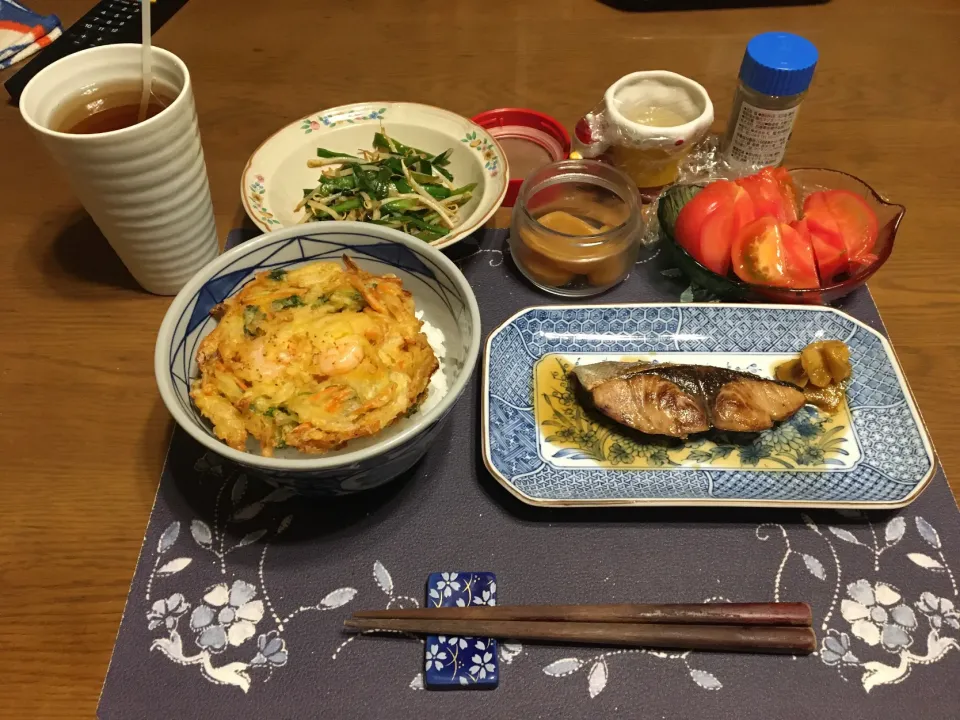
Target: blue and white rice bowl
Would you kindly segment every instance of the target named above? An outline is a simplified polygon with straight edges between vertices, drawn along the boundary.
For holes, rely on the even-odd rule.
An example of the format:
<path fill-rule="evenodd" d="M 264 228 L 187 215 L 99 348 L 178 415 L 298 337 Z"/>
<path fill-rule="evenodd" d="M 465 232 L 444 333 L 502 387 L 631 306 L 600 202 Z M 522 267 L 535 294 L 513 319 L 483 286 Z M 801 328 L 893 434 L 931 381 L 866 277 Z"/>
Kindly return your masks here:
<path fill-rule="evenodd" d="M 221 255 L 195 275 L 174 299 L 160 327 L 155 354 L 155 372 L 161 397 L 178 424 L 204 447 L 277 485 L 310 495 L 341 495 L 379 486 L 403 473 L 419 461 L 439 431 L 441 423 L 463 391 L 472 374 L 480 348 L 481 335 L 479 311 L 474 293 L 460 270 L 438 250 L 417 239 L 393 229 L 365 223 L 325 221 L 274 231 L 245 243 Z M 355 439 L 339 450 L 315 456 L 292 449 L 278 450 L 273 458 L 261 456 L 257 442 L 250 440 L 246 452 L 235 450 L 218 439 L 189 397 L 190 383 L 199 373 L 195 355 L 199 343 L 217 324 L 208 312 L 216 305 L 231 296 L 259 272 L 324 260 L 337 262 L 346 253 L 363 269 L 374 274 L 396 274 L 413 297 L 426 334 L 440 362 L 420 409 L 373 436 Z"/>

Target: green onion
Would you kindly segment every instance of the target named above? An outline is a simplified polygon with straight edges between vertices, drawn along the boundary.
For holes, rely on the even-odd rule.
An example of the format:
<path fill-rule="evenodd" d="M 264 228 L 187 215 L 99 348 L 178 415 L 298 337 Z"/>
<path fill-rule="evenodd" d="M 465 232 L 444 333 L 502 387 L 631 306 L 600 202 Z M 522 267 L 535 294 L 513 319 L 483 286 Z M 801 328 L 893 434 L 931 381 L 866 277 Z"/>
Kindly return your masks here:
<path fill-rule="evenodd" d="M 424 230 L 416 230 L 410 234 L 412 234 L 419 239 L 429 242 L 443 237 L 442 233 L 428 231 Z"/>
<path fill-rule="evenodd" d="M 305 219 L 323 221 L 345 216 L 396 228 L 400 228 L 426 240 L 432 240 L 446 235 L 459 220 L 456 209 L 468 200 L 476 183 L 453 190 L 453 176 L 448 170 L 454 150 L 449 148 L 435 155 L 397 141 L 382 132 L 374 132 L 372 152 L 361 151 L 359 157 L 321 147 L 316 149 L 318 160 L 307 161 L 310 166 L 327 166 L 315 189 L 303 189 L 303 198 L 294 210 L 304 209 Z M 456 195 L 455 201 L 443 203 Z M 338 167 L 336 160 L 343 160 Z"/>
<path fill-rule="evenodd" d="M 452 192 L 445 187 L 440 185 L 423 185 L 423 189 L 434 198 L 442 200 L 452 196 Z"/>
<path fill-rule="evenodd" d="M 343 157 L 346 158 L 353 158 L 354 156 L 341 152 L 336 152 L 332 151 L 322 148 L 317 148 L 316 153 L 317 157 L 326 159 Z"/>
<path fill-rule="evenodd" d="M 407 214 L 394 216 L 403 223 L 413 225 L 416 227 L 426 231 L 443 235 L 449 234 L 450 230 L 443 226 L 428 223 L 413 215 Z"/>
<path fill-rule="evenodd" d="M 243 314 L 244 330 L 244 334 L 250 337 L 257 337 L 265 333 L 259 326 L 259 322 L 266 319 L 266 314 L 262 312 L 258 306 L 254 305 L 246 305 Z"/>
<path fill-rule="evenodd" d="M 411 171 L 411 175 L 416 182 L 422 185 L 432 184 L 439 185 L 439 179 L 435 176 L 431 174 L 427 174 Z"/>
<path fill-rule="evenodd" d="M 272 307 L 276 312 L 284 309 L 303 306 L 305 304 L 299 295 L 292 295 L 285 298 L 274 300 L 272 303 Z"/>
<path fill-rule="evenodd" d="M 362 207 L 363 203 L 362 199 L 359 197 L 353 197 L 340 203 L 330 206 L 333 211 L 341 214 L 349 211 L 355 209 Z"/>
<path fill-rule="evenodd" d="M 393 200 L 387 199 L 380 207 L 382 213 L 398 213 L 409 210 L 413 210 L 419 206 L 419 200 L 404 198 L 402 199 Z"/>

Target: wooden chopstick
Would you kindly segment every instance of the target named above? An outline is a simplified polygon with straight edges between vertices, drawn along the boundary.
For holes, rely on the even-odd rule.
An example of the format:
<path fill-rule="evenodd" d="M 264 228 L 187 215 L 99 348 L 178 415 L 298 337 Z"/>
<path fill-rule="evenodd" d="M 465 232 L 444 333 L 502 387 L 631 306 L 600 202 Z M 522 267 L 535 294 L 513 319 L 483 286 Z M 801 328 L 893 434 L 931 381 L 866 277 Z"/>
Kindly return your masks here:
<path fill-rule="evenodd" d="M 353 614 L 354 618 L 381 619 L 543 621 L 567 622 L 699 624 L 726 625 L 791 626 L 808 627 L 812 625 L 812 609 L 805 603 L 718 603 L 714 604 L 617 604 L 595 605 L 545 605 L 461 607 L 358 611 Z"/>
<path fill-rule="evenodd" d="M 491 637 L 505 639 L 559 643 L 740 652 L 808 654 L 816 650 L 816 639 L 812 628 L 793 626 L 750 626 L 652 623 L 482 620 L 353 618 L 345 621 L 345 628 L 354 631 L 395 631 L 418 634 Z"/>

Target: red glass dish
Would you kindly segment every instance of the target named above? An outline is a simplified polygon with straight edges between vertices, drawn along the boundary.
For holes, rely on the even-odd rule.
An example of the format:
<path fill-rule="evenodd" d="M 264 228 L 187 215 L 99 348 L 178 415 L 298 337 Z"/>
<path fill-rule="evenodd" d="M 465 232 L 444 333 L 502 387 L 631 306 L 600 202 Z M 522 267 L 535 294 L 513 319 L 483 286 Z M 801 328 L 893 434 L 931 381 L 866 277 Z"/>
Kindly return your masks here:
<path fill-rule="evenodd" d="M 820 288 L 799 289 L 764 286 L 747 283 L 731 277 L 718 275 L 701 264 L 681 247 L 669 232 L 662 232 L 665 247 L 672 255 L 680 270 L 698 285 L 724 300 L 814 304 L 831 304 L 864 284 L 890 257 L 899 225 L 905 212 L 904 206 L 886 200 L 869 185 L 855 176 L 840 171 L 820 168 L 799 168 L 790 171 L 798 192 L 800 204 L 808 194 L 819 190 L 840 189 L 851 191 L 864 198 L 877 215 L 879 231 L 873 253 L 878 257 L 875 262 L 859 270 L 856 274 Z"/>

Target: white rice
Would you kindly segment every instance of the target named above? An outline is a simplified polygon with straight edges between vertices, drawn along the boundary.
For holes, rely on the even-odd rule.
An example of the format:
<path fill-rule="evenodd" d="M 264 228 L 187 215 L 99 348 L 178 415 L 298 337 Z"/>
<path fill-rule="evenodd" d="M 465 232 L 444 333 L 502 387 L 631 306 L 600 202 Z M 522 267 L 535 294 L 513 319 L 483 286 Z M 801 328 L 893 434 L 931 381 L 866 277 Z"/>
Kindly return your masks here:
<path fill-rule="evenodd" d="M 433 375 L 428 386 L 428 393 L 418 412 L 426 412 L 436 405 L 448 393 L 448 382 L 444 360 L 446 355 L 445 342 L 445 337 L 442 331 L 431 324 L 423 318 L 423 311 L 416 311 L 416 317 L 423 322 L 421 331 L 425 334 L 431 347 L 439 362 L 439 368 Z"/>

